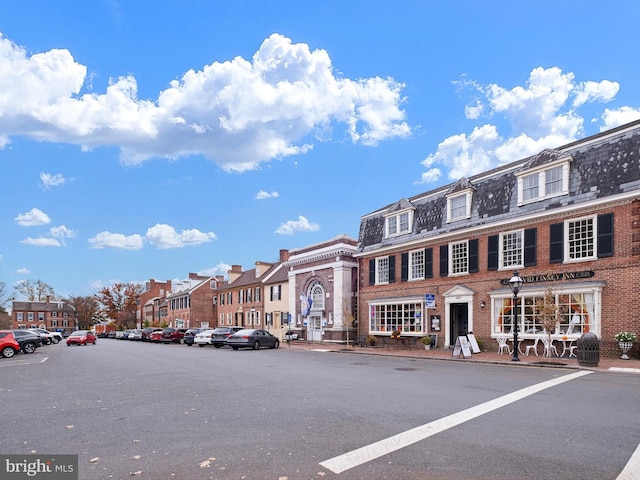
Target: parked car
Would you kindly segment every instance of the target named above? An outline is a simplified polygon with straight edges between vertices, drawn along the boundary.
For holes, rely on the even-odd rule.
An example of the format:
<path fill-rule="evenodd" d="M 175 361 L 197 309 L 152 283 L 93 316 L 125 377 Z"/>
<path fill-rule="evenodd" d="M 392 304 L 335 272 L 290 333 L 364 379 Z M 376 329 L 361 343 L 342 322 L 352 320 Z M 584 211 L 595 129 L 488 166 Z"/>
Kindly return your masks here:
<path fill-rule="evenodd" d="M 238 331 L 242 330 L 242 327 L 218 327 L 213 330 L 211 336 L 211 344 L 216 348 L 220 348 L 223 346 L 227 345 L 227 341 L 230 336 Z"/>
<path fill-rule="evenodd" d="M 20 346 L 15 337 L 12 331 L 0 331 L 0 356 L 8 358 L 12 357 L 20 351 Z"/>
<path fill-rule="evenodd" d="M 160 331 L 164 330 L 162 328 L 154 327 L 147 327 L 143 329 L 142 330 L 142 341 L 150 341 L 150 336 L 153 332 L 158 331 L 162 332 Z"/>
<path fill-rule="evenodd" d="M 12 330 L 14 336 L 16 340 L 20 346 L 20 350 L 25 353 L 33 353 L 38 348 L 43 345 L 41 336 L 33 332 L 26 330 Z"/>
<path fill-rule="evenodd" d="M 177 328 L 164 328 L 162 332 L 162 336 L 161 341 L 166 344 L 171 343 L 180 343 L 187 329 L 181 328 L 175 329 Z"/>
<path fill-rule="evenodd" d="M 160 343 L 162 340 L 163 329 L 159 329 L 161 330 L 156 330 L 152 332 L 149 336 L 149 340 L 148 341 L 155 343 Z"/>
<path fill-rule="evenodd" d="M 116 336 L 118 332 L 116 331 L 109 331 L 107 334 L 107 338 L 116 338 Z"/>
<path fill-rule="evenodd" d="M 194 340 L 196 335 L 204 330 L 200 328 L 195 328 L 197 329 L 189 329 L 186 331 L 182 341 L 182 343 L 188 346 L 189 346 L 193 345 L 195 340 Z"/>
<path fill-rule="evenodd" d="M 284 340 L 298 340 L 298 333 L 297 333 L 293 331 L 287 331 L 284 336 Z"/>
<path fill-rule="evenodd" d="M 40 337 L 42 346 L 43 345 L 48 345 L 52 343 L 52 339 L 51 339 L 50 335 L 47 334 L 34 328 L 35 329 L 29 329 L 23 330 L 32 333 Z"/>
<path fill-rule="evenodd" d="M 62 339 L 62 334 L 58 332 L 52 332 L 45 329 L 37 328 L 31 328 L 26 330 L 39 334 L 42 337 L 47 339 L 46 344 L 51 344 L 51 343 L 55 344 L 59 343 Z"/>
<path fill-rule="evenodd" d="M 278 348 L 279 346 L 279 339 L 270 333 L 264 330 L 256 329 L 243 329 L 229 336 L 226 343 L 234 350 L 241 348 L 251 348 L 258 351 L 261 347 Z"/>
<path fill-rule="evenodd" d="M 91 343 L 95 345 L 97 339 L 95 335 L 91 331 L 85 330 L 80 330 L 72 333 L 66 340 L 67 346 L 76 345 L 87 345 Z"/>
<path fill-rule="evenodd" d="M 132 329 L 128 337 L 128 340 L 142 340 L 142 330 L 140 329 L 134 329 L 133 331 Z"/>
<path fill-rule="evenodd" d="M 122 331 L 117 331 L 116 334 L 115 338 L 118 339 L 128 339 L 129 336 L 132 330 L 131 329 L 127 329 Z"/>

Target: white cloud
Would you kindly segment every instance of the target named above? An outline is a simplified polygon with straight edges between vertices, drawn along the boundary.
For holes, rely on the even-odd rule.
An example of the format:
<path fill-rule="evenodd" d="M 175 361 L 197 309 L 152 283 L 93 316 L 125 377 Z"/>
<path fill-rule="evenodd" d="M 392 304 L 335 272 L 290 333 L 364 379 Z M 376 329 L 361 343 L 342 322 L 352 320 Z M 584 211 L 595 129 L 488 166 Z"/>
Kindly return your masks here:
<path fill-rule="evenodd" d="M 180 247 L 199 245 L 216 239 L 215 233 L 211 232 L 204 233 L 196 229 L 184 230 L 179 234 L 172 226 L 164 224 L 158 224 L 148 229 L 144 239 L 159 249 L 182 248 Z"/>
<path fill-rule="evenodd" d="M 619 90 L 619 84 L 610 80 L 577 82 L 573 73 L 563 73 L 559 67 L 546 68 L 539 67 L 532 70 L 525 86 L 518 86 L 508 89 L 496 84 L 484 86 L 465 77 L 454 83 L 460 90 L 472 89 L 471 102 L 465 109 L 467 119 L 475 120 L 482 117 L 504 119 L 500 124 L 511 131 L 500 132 L 497 125 L 490 123 L 474 127 L 470 134 L 463 133 L 451 136 L 440 142 L 435 152 L 429 155 L 421 164 L 427 169 L 416 183 L 434 182 L 440 179 L 439 172 L 444 168 L 449 179 L 455 180 L 491 169 L 502 163 L 511 162 L 537 153 L 546 148 L 553 148 L 574 141 L 584 134 L 584 119 L 579 113 L 579 108 L 588 103 L 605 103 L 613 100 Z M 605 129 L 640 118 L 640 110 L 624 107 L 616 110 L 605 110 L 602 119 Z M 478 100 L 478 94 L 484 98 Z"/>
<path fill-rule="evenodd" d="M 14 219 L 20 226 L 38 226 L 47 224 L 51 222 L 49 216 L 37 208 L 33 208 L 33 209 L 26 213 L 20 214 Z"/>
<path fill-rule="evenodd" d="M 132 250 L 138 250 L 143 248 L 143 238 L 137 234 L 127 236 L 117 233 L 112 233 L 108 231 L 104 231 L 89 239 L 88 241 L 92 248 L 98 249 L 107 248 L 114 248 Z"/>
<path fill-rule="evenodd" d="M 291 235 L 297 232 L 310 232 L 317 231 L 321 228 L 318 224 L 314 223 L 310 223 L 306 217 L 300 215 L 297 220 L 290 220 L 285 223 L 281 224 L 278 228 L 274 233 L 286 235 Z"/>
<path fill-rule="evenodd" d="M 44 188 L 46 189 L 64 184 L 66 180 L 62 174 L 58 174 L 52 175 L 51 174 L 42 172 L 40 175 L 40 179 Z"/>
<path fill-rule="evenodd" d="M 200 275 L 211 276 L 216 276 L 221 275 L 227 278 L 227 272 L 231 269 L 231 265 L 227 264 L 223 262 L 219 262 L 216 266 L 206 269 L 201 270 L 198 272 Z"/>
<path fill-rule="evenodd" d="M 31 273 L 31 271 L 27 268 L 20 268 L 16 270 L 16 273 L 20 274 L 24 274 L 27 275 Z"/>
<path fill-rule="evenodd" d="M 604 124 L 601 128 L 601 132 L 632 121 L 640 119 L 640 109 L 630 108 L 632 107 L 622 107 L 614 110 L 606 109 L 602 116 Z"/>
<path fill-rule="evenodd" d="M 132 76 L 114 79 L 103 93 L 81 93 L 83 85 L 91 88 L 91 79 L 87 77 L 87 67 L 76 62 L 69 50 L 57 49 L 32 55 L 0 34 L 0 61 L 4 66 L 0 74 L 0 148 L 7 144 L 12 136 L 28 136 L 40 140 L 76 144 L 88 149 L 103 146 L 115 146 L 120 149 L 122 163 L 137 164 L 153 157 L 174 159 L 191 154 L 203 154 L 229 171 L 243 171 L 257 168 L 261 162 L 303 153 L 312 148 L 311 139 L 318 141 L 340 125 L 352 141 L 374 146 L 385 139 L 410 136 L 411 132 L 402 109 L 404 85 L 391 78 L 376 77 L 354 80 L 337 76 L 327 51 L 311 49 L 304 43 L 295 44 L 283 35 L 274 34 L 265 40 L 250 61 L 240 57 L 220 63 L 215 62 L 198 71 L 190 70 L 159 94 L 156 101 L 139 100 L 137 80 Z"/>
<path fill-rule="evenodd" d="M 261 190 L 257 193 L 255 198 L 259 200 L 279 197 L 279 193 L 277 191 L 269 192 L 262 190 Z"/>
<path fill-rule="evenodd" d="M 65 239 L 70 238 L 76 238 L 76 232 L 63 225 L 58 227 L 51 227 L 49 230 L 50 237 L 45 237 L 33 238 L 29 237 L 20 242 L 23 243 L 35 246 L 55 246 L 59 247 L 65 245 Z"/>

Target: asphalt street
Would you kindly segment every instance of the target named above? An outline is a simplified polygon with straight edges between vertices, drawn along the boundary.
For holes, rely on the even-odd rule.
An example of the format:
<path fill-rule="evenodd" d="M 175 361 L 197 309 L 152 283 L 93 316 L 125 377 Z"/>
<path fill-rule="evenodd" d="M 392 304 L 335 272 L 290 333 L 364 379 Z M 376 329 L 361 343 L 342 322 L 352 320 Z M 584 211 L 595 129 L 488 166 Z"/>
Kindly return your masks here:
<path fill-rule="evenodd" d="M 632 458 L 640 442 L 640 375 L 484 364 L 287 349 L 251 351 L 150 344 L 100 338 L 96 346 L 68 347 L 64 344 L 45 346 L 33 354 L 0 360 L 0 400 L 3 406 L 0 454 L 34 453 L 79 454 L 79 479 L 264 479 L 283 480 L 328 478 L 345 479 L 618 479 Z"/>

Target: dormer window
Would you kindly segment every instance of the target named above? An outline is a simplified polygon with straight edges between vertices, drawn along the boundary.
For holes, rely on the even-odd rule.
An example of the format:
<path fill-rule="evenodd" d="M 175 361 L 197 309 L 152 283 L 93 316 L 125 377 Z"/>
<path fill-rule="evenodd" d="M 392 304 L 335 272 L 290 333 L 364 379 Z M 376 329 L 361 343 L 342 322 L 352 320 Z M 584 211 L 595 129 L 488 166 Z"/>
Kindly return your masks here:
<path fill-rule="evenodd" d="M 386 237 L 391 237 L 405 234 L 411 232 L 411 226 L 413 222 L 413 210 L 406 210 L 401 212 L 394 212 L 394 214 L 386 216 L 385 220 L 386 230 Z"/>
<path fill-rule="evenodd" d="M 530 169 L 517 175 L 518 183 L 518 205 L 522 205 L 554 197 L 568 194 L 569 188 L 569 166 L 570 158 L 566 158 L 552 164 L 548 164 L 535 169 Z"/>
<path fill-rule="evenodd" d="M 451 222 L 463 219 L 470 218 L 471 212 L 472 190 L 468 188 L 468 190 L 447 196 L 447 222 Z"/>

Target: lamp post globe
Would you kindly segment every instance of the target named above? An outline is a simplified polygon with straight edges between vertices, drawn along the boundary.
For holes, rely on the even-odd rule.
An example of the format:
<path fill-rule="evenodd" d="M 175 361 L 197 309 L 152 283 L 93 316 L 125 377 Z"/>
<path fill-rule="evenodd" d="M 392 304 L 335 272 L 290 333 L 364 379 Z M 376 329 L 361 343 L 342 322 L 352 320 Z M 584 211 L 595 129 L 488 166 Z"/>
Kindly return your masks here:
<path fill-rule="evenodd" d="M 523 279 L 519 275 L 518 271 L 514 271 L 512 277 L 509 281 L 509 285 L 513 293 L 512 323 L 513 339 L 513 354 L 512 361 L 520 361 L 518 357 L 519 346 L 518 339 L 518 326 L 516 310 L 517 310 L 517 295 L 521 288 L 523 283 Z"/>

